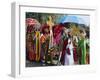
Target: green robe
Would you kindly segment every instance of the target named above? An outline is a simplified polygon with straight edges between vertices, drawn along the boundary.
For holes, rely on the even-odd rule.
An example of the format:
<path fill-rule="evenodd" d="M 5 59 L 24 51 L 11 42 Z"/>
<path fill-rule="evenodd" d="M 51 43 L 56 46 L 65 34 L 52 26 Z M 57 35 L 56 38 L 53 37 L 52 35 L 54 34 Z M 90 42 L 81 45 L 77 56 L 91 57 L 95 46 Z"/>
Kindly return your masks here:
<path fill-rule="evenodd" d="M 79 39 L 78 46 L 78 47 L 80 50 L 79 54 L 81 54 L 81 57 L 80 55 L 79 60 L 80 64 L 86 64 L 86 40 L 85 39 L 81 39 L 80 41 Z"/>

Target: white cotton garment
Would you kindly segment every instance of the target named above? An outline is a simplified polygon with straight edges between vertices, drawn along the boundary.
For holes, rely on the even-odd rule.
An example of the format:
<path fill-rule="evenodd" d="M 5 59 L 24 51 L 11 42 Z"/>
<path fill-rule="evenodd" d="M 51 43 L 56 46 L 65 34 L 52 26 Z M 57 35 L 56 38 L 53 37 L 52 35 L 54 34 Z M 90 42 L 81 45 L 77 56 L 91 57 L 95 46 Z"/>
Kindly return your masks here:
<path fill-rule="evenodd" d="M 69 48 L 70 52 L 70 56 L 66 51 L 65 58 L 65 63 L 63 64 L 68 65 L 73 65 L 74 64 L 73 51 L 73 45 L 70 39 L 68 41 L 68 46 L 67 44 L 66 49 Z"/>

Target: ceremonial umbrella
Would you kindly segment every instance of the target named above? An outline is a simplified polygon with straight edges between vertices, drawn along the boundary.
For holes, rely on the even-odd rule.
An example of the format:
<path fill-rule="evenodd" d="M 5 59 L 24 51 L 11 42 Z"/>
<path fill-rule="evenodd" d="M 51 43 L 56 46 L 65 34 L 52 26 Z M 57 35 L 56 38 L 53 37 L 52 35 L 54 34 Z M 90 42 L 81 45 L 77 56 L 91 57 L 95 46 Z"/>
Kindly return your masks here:
<path fill-rule="evenodd" d="M 86 23 L 83 18 L 84 18 L 84 15 L 82 19 L 82 17 L 80 17 L 77 15 L 66 15 L 62 16 L 59 20 L 59 23 L 69 23 L 67 22 L 72 23 L 83 24 L 87 24 Z"/>

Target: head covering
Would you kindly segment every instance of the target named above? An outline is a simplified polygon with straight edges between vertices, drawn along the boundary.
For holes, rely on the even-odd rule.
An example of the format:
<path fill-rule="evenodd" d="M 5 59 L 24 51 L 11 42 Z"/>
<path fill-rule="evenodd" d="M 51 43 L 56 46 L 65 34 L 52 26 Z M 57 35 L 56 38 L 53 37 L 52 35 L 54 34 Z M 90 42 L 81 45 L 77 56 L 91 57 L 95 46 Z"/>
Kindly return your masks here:
<path fill-rule="evenodd" d="M 45 23 L 42 27 L 42 32 L 43 34 L 48 33 L 50 33 L 50 29 L 49 31 L 50 26 L 46 24 Z M 45 29 L 48 29 L 48 31 L 47 33 Z"/>

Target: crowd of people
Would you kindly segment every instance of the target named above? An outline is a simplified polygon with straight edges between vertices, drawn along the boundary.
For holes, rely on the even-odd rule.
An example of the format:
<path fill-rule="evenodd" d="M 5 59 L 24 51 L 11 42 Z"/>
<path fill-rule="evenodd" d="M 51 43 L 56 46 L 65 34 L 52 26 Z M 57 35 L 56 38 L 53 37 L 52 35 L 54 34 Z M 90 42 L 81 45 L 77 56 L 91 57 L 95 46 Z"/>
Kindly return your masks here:
<path fill-rule="evenodd" d="M 30 61 L 31 62 L 39 62 L 43 64 L 44 65 L 48 64 L 55 65 L 66 65 L 89 64 L 90 62 L 90 55 L 89 51 L 90 47 L 89 42 L 89 30 L 88 30 L 83 27 L 78 27 L 80 26 L 76 23 L 68 22 L 64 23 L 55 24 L 52 22 L 52 18 L 53 17 L 49 16 L 48 19 L 45 24 L 40 24 L 38 20 L 31 18 L 26 18 L 26 60 Z"/>

